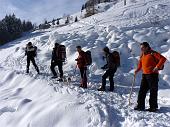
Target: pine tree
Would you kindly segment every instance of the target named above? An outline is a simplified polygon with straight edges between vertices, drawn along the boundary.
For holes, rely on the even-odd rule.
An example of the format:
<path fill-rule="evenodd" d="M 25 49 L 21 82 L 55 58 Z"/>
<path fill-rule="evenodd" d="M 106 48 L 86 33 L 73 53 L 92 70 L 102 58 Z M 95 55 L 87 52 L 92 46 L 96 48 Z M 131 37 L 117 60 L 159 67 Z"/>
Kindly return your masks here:
<path fill-rule="evenodd" d="M 23 22 L 18 18 L 16 18 L 15 14 L 11 14 L 13 15 L 6 15 L 4 19 L 3 18 L 1 22 L 0 20 L 0 44 L 2 44 L 9 41 L 13 40 L 19 37 L 21 37 L 22 33 L 29 30 L 33 29 L 33 27 L 32 23 L 28 21 L 29 22 L 25 22 L 25 19 Z"/>
<path fill-rule="evenodd" d="M 78 20 L 77 15 L 75 18 L 75 22 L 79 21 Z"/>
<path fill-rule="evenodd" d="M 57 25 L 61 24 L 60 23 L 58 18 L 57 21 Z"/>
<path fill-rule="evenodd" d="M 83 3 L 81 10 L 82 12 L 85 8 L 85 5 Z"/>
<path fill-rule="evenodd" d="M 55 21 L 57 20 L 53 19 L 52 21 L 52 25 L 55 25 Z"/>
<path fill-rule="evenodd" d="M 68 15 L 65 21 L 65 24 L 69 24 L 69 17 Z"/>

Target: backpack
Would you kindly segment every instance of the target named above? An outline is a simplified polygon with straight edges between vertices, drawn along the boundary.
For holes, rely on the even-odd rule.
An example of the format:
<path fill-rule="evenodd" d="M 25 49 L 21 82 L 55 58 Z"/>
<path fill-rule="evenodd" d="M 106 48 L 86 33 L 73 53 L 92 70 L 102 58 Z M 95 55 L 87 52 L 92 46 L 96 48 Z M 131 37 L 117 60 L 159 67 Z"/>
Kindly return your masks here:
<path fill-rule="evenodd" d="M 59 45 L 58 49 L 57 54 L 58 59 L 62 61 L 63 62 L 65 62 L 66 58 L 66 47 L 63 45 Z"/>
<path fill-rule="evenodd" d="M 32 57 L 36 57 L 37 55 L 37 47 L 35 46 L 31 46 L 33 47 L 26 47 L 25 50 L 25 55 L 31 56 Z"/>
<path fill-rule="evenodd" d="M 86 65 L 91 65 L 92 63 L 91 50 L 90 52 L 89 50 L 85 52 L 86 56 Z"/>
<path fill-rule="evenodd" d="M 120 67 L 120 55 L 118 51 L 113 51 L 112 53 L 114 61 L 115 61 L 117 67 Z"/>

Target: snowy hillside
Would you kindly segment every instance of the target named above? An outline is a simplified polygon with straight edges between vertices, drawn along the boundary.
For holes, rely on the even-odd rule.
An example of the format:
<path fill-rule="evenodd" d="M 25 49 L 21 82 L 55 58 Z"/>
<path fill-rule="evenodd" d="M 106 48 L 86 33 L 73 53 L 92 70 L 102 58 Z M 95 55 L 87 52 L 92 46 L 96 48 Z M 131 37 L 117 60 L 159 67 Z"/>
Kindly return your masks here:
<path fill-rule="evenodd" d="M 17 40 L 0 47 L 0 122 L 1 127 L 170 127 L 170 121 L 170 61 L 170 0 L 128 0 L 126 6 L 123 6 L 123 1 L 119 2 L 103 12 L 63 27 L 55 27 L 42 31 L 35 31 Z M 159 110 L 155 113 L 135 111 L 133 109 L 136 104 L 136 101 L 140 83 L 141 73 L 136 77 L 135 88 L 134 86 L 130 107 L 128 101 L 130 89 L 132 84 L 134 70 L 140 55 L 140 43 L 144 41 L 148 41 L 153 49 L 159 52 L 167 58 L 164 70 L 160 71 L 159 84 L 159 91 L 158 100 Z M 121 66 L 117 71 L 114 78 L 115 84 L 115 92 L 98 92 L 97 89 L 101 84 L 101 77 L 104 71 L 99 68 L 104 65 L 102 48 L 107 45 L 112 51 L 115 50 L 119 51 L 121 56 Z M 51 57 L 51 53 L 55 42 L 63 44 L 67 47 L 67 61 L 64 65 L 64 75 L 66 80 L 70 76 L 72 80 L 70 83 L 66 81 L 61 83 L 57 82 L 55 79 L 51 79 L 50 65 Z M 94 63 L 88 67 L 88 89 L 79 88 L 80 82 L 80 76 L 78 68 L 77 70 L 75 60 L 78 56 L 76 49 L 76 45 L 81 45 L 84 50 L 91 50 Z M 24 49 L 29 40 L 38 47 L 38 53 L 36 61 L 40 69 L 40 75 L 38 75 L 32 65 L 30 67 L 30 73 L 26 75 L 26 59 Z M 149 93 L 146 99 L 146 109 L 149 105 Z M 106 86 L 109 87 L 109 81 Z M 100 6 L 106 6 L 101 4 Z"/>

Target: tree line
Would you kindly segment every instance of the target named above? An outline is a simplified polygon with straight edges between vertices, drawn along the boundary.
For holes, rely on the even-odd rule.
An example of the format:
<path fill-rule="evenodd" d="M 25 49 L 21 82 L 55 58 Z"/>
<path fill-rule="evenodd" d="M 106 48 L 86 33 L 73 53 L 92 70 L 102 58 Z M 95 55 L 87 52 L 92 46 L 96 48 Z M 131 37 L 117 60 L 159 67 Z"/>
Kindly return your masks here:
<path fill-rule="evenodd" d="M 34 28 L 34 24 L 33 26 L 32 22 L 23 20 L 22 22 L 21 19 L 17 18 L 16 18 L 15 14 L 11 14 L 13 15 L 6 15 L 5 18 L 4 17 L 1 21 L 0 19 L 0 45 L 4 44 L 8 42 L 18 38 L 21 37 L 23 32 L 26 32 L 32 30 Z"/>

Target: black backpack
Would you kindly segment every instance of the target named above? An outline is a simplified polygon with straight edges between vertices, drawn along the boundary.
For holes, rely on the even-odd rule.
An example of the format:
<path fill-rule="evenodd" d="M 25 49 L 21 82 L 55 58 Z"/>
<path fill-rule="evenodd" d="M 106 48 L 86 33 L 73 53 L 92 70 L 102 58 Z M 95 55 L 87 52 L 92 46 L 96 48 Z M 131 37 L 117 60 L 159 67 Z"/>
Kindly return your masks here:
<path fill-rule="evenodd" d="M 91 65 L 92 63 L 91 50 L 90 52 L 89 50 L 85 52 L 86 56 L 86 65 Z"/>
<path fill-rule="evenodd" d="M 66 47 L 63 45 L 59 45 L 57 55 L 58 59 L 62 61 L 63 62 L 65 62 L 66 58 Z"/>
<path fill-rule="evenodd" d="M 112 55 L 117 67 L 120 67 L 120 55 L 118 51 L 114 51 L 113 50 Z"/>

